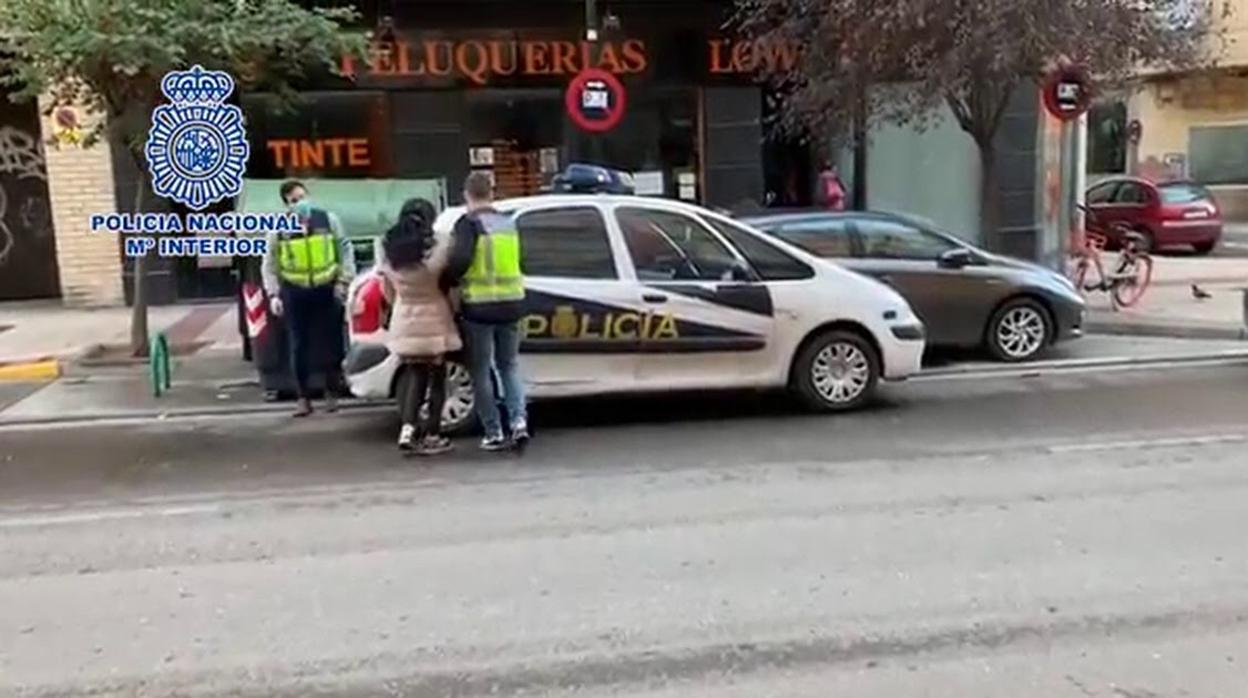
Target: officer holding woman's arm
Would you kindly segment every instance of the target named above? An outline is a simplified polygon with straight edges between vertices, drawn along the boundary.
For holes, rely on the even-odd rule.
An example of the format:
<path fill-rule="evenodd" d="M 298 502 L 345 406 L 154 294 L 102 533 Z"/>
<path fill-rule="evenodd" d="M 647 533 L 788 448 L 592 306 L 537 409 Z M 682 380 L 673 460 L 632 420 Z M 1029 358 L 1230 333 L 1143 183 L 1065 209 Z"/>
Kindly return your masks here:
<path fill-rule="evenodd" d="M 448 286 L 459 285 L 464 334 L 474 388 L 475 409 L 485 433 L 481 445 L 483 450 L 496 451 L 527 442 L 529 437 L 524 389 L 518 359 L 525 292 L 521 266 L 521 247 L 513 217 L 493 208 L 493 183 L 485 173 L 473 172 L 465 179 L 464 194 L 467 211 L 454 226 L 450 258 L 446 274 Z M 505 434 L 493 380 L 494 372 L 498 375 L 502 400 L 509 422 L 510 442 Z"/>
<path fill-rule="evenodd" d="M 326 410 L 332 412 L 336 410 L 334 392 L 341 384 L 341 368 L 343 337 L 343 316 L 341 304 L 346 295 L 347 285 L 354 274 L 354 261 L 340 221 L 335 215 L 313 205 L 308 198 L 307 188 L 300 182 L 291 180 L 283 183 L 280 190 L 283 201 L 300 219 L 304 229 L 297 233 L 271 233 L 262 266 L 263 281 L 273 314 L 284 318 L 289 337 L 298 401 L 294 416 L 303 417 L 313 413 L 310 398 L 310 376 L 319 370 L 325 377 Z"/>

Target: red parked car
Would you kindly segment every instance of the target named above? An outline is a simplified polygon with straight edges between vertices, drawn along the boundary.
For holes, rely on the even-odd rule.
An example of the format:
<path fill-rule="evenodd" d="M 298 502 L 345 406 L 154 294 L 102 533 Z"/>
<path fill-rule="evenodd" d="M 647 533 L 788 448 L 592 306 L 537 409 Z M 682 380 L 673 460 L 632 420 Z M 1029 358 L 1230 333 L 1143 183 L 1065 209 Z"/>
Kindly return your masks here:
<path fill-rule="evenodd" d="M 1111 224 L 1121 223 L 1144 236 L 1144 244 L 1149 249 L 1156 250 L 1179 246 L 1189 246 L 1202 255 L 1214 250 L 1222 235 L 1223 223 L 1219 208 L 1208 190 L 1199 184 L 1188 181 L 1153 182 L 1134 177 L 1114 177 L 1099 182 L 1087 191 L 1086 204 L 1091 213 L 1087 225 L 1089 229 L 1107 235 L 1112 246 L 1118 243 L 1115 237 L 1118 233 Z"/>

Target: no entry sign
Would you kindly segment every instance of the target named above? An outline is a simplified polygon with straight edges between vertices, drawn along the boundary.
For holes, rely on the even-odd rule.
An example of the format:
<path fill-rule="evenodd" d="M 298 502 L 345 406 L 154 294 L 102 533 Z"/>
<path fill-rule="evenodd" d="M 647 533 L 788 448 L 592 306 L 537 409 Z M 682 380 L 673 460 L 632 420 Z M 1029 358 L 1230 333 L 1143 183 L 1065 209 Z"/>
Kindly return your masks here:
<path fill-rule="evenodd" d="M 598 69 L 587 69 L 576 75 L 569 84 L 565 96 L 565 104 L 568 115 L 577 126 L 586 131 L 596 133 L 606 132 L 617 126 L 625 113 L 627 98 L 624 86 L 612 73 Z"/>
<path fill-rule="evenodd" d="M 1089 78 L 1084 70 L 1075 65 L 1062 65 L 1050 72 L 1046 78 L 1043 87 L 1043 100 L 1047 111 L 1056 118 L 1065 121 L 1077 119 L 1091 107 L 1092 91 Z"/>

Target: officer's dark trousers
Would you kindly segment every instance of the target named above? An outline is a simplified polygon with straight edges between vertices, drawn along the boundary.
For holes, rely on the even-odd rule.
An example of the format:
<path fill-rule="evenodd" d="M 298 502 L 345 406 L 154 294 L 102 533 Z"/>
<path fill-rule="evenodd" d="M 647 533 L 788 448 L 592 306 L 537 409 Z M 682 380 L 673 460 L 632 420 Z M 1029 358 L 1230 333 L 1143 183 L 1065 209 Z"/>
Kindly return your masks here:
<path fill-rule="evenodd" d="M 324 372 L 326 390 L 335 389 L 340 383 L 340 345 L 342 341 L 342 322 L 332 284 L 305 288 L 283 283 L 281 291 L 285 322 L 288 332 L 294 376 L 299 397 L 309 398 L 309 376 L 314 372 Z"/>

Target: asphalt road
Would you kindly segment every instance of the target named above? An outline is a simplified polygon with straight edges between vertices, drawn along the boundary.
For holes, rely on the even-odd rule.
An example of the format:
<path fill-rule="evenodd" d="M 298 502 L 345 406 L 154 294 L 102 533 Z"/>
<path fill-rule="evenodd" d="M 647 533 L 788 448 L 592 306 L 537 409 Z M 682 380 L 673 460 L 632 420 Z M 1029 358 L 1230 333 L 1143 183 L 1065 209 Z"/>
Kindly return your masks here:
<path fill-rule="evenodd" d="M 1248 456 L 1248 366 L 1139 372 L 1086 372 L 1019 380 L 930 380 L 889 388 L 880 406 L 840 417 L 801 416 L 774 398 L 728 396 L 564 405 L 540 411 L 538 440 L 524 457 L 486 457 L 463 442 L 459 454 L 428 463 L 400 459 L 391 448 L 392 424 L 374 415 L 319 417 L 302 423 L 261 417 L 0 433 L 0 695 L 749 696 L 981 696 L 1154 698 L 1243 695 L 1248 681 Z"/>

